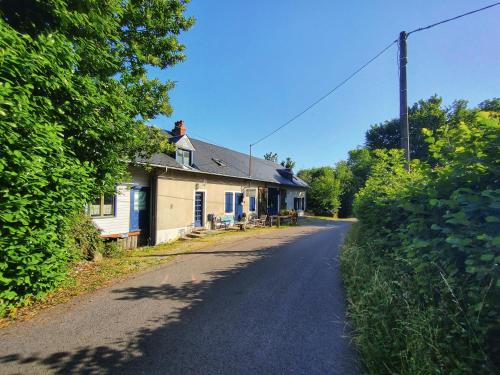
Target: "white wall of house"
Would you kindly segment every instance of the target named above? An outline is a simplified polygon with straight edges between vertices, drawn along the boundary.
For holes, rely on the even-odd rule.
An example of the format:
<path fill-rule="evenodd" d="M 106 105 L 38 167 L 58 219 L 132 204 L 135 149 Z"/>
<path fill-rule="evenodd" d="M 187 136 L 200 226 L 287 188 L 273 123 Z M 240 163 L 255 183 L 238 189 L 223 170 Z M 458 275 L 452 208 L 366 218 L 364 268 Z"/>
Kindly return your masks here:
<path fill-rule="evenodd" d="M 297 198 L 304 198 L 305 200 L 305 208 L 307 205 L 306 193 L 305 190 L 289 189 L 287 189 L 287 194 L 286 199 L 287 209 L 294 209 L 294 199 Z M 303 216 L 304 214 L 304 210 L 298 210 L 298 214 L 299 216 Z"/>
<path fill-rule="evenodd" d="M 131 182 L 117 185 L 115 204 L 115 216 L 105 217 L 94 217 L 93 220 L 97 227 L 102 231 L 101 234 L 105 236 L 114 235 L 124 235 L 128 234 L 130 226 L 130 208 L 131 194 L 130 190 L 131 186 L 142 186 L 147 187 L 150 183 L 149 176 L 144 169 L 137 167 L 130 167 L 129 171 L 131 175 Z"/>
<path fill-rule="evenodd" d="M 116 215 L 109 217 L 94 217 L 93 220 L 97 227 L 101 230 L 101 234 L 104 235 L 121 234 L 128 233 L 129 229 L 130 215 L 130 189 L 129 185 L 118 185 L 116 191 L 116 197 L 115 201 L 116 207 L 115 209 Z"/>

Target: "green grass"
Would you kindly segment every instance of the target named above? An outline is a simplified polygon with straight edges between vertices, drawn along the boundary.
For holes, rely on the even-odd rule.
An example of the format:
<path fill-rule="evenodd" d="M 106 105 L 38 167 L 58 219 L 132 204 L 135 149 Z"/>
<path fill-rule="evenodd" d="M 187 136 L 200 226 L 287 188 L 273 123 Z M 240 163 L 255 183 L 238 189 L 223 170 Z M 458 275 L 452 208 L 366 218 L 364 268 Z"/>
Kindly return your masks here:
<path fill-rule="evenodd" d="M 487 361 L 487 356 L 474 342 L 474 331 L 465 325 L 460 307 L 453 303 L 445 303 L 452 296 L 440 294 L 440 304 L 415 298 L 415 282 L 412 275 L 400 272 L 404 267 L 404 260 L 391 258 L 384 262 L 377 261 L 376 249 L 369 244 L 359 240 L 359 224 L 355 224 L 344 242 L 341 254 L 341 271 L 347 293 L 348 317 L 353 329 L 354 340 L 369 374 L 404 374 L 408 375 L 421 374 L 488 374 L 492 373 Z"/>
<path fill-rule="evenodd" d="M 355 218 L 338 218 L 326 216 L 313 216 L 307 215 L 303 217 L 306 219 L 315 219 L 319 220 L 336 221 L 348 221 L 355 222 L 358 220 Z"/>

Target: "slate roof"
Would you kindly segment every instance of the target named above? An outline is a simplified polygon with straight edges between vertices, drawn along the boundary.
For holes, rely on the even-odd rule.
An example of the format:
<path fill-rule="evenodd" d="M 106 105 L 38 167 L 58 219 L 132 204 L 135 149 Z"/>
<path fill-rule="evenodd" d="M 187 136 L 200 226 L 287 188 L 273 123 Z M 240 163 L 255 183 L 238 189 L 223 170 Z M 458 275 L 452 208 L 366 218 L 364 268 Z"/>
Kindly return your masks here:
<path fill-rule="evenodd" d="M 248 179 L 249 163 L 249 155 L 223 147 L 208 143 L 188 137 L 195 149 L 193 153 L 193 162 L 191 167 L 184 166 L 179 163 L 171 156 L 164 154 L 155 154 L 149 159 L 138 159 L 137 161 L 154 166 L 160 166 L 174 169 L 181 170 Z M 252 157 L 252 176 L 251 180 L 255 180 L 295 187 L 309 187 L 304 181 L 295 176 L 290 179 L 282 175 L 284 167 L 268 160 Z M 173 141 L 171 134 L 168 133 Z"/>

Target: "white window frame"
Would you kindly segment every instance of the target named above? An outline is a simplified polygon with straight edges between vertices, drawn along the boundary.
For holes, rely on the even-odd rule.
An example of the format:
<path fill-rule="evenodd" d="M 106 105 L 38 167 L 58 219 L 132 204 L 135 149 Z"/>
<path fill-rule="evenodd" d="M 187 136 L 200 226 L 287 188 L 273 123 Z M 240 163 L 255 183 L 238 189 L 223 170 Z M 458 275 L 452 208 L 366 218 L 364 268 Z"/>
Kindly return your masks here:
<path fill-rule="evenodd" d="M 207 194 L 208 194 L 206 189 L 195 189 L 193 193 L 193 211 L 192 215 L 193 221 L 193 228 L 195 228 L 195 222 L 194 222 L 196 207 L 196 193 L 198 192 L 202 192 L 203 194 L 203 208 L 202 217 L 203 223 L 202 228 L 207 226 L 206 212 L 207 208 L 206 206 L 207 198 Z"/>
<path fill-rule="evenodd" d="M 231 214 L 235 214 L 236 201 L 235 194 L 244 194 L 244 192 L 240 191 L 236 191 L 226 190 L 228 191 L 224 191 L 224 201 L 223 208 L 224 214 L 228 215 Z M 232 193 L 233 198 L 232 211 L 230 212 L 226 212 L 225 207 L 226 209 L 226 204 L 225 199 L 226 193 Z"/>
<path fill-rule="evenodd" d="M 93 219 L 101 219 L 112 218 L 117 216 L 117 194 L 115 191 L 115 193 L 110 196 L 112 196 L 112 200 L 113 202 L 112 207 L 113 213 L 109 215 L 105 215 L 103 214 L 104 208 L 104 199 L 105 195 L 109 195 L 111 194 L 100 194 L 100 214 L 98 215 L 91 215 L 90 210 L 91 202 L 89 202 L 86 206 L 86 210 L 89 216 Z"/>
<path fill-rule="evenodd" d="M 176 151 L 176 161 L 180 164 L 184 166 L 191 166 L 192 164 L 192 151 L 180 148 L 179 147 Z M 188 163 L 187 165 L 180 161 L 179 155 L 178 152 L 180 151 L 183 153 L 188 153 L 189 157 Z M 184 156 L 182 158 L 184 161 Z"/>

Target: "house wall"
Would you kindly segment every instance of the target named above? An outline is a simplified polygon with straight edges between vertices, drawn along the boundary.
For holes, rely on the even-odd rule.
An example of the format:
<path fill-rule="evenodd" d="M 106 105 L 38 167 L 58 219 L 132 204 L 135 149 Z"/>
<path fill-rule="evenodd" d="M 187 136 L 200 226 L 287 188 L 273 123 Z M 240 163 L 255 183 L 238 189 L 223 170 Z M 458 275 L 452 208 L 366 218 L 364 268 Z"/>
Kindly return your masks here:
<path fill-rule="evenodd" d="M 287 195 L 286 197 L 287 209 L 294 209 L 294 199 L 297 198 L 305 198 L 305 204 L 304 206 L 306 209 L 307 205 L 306 191 L 303 189 L 301 189 L 287 188 Z M 304 210 L 299 210 L 298 213 L 299 217 L 304 215 Z"/>
<path fill-rule="evenodd" d="M 101 235 L 105 236 L 116 235 L 127 235 L 130 227 L 130 204 L 131 198 L 130 187 L 134 185 L 149 187 L 149 174 L 144 169 L 136 167 L 130 167 L 129 172 L 131 176 L 131 182 L 117 185 L 115 203 L 115 216 L 107 217 L 94 217 L 93 220 L 96 225 L 101 231 Z"/>
<path fill-rule="evenodd" d="M 204 191 L 204 227 L 208 228 L 207 215 L 212 213 L 218 217 L 234 214 L 234 200 L 233 204 L 233 213 L 225 213 L 225 192 L 243 193 L 250 188 L 257 189 L 259 183 L 253 182 L 248 182 L 232 178 L 215 176 L 205 176 L 197 174 L 170 170 L 165 174 L 159 176 L 157 186 L 157 205 L 156 210 L 157 214 L 156 231 L 156 244 L 172 240 L 192 231 L 194 227 L 194 207 L 195 191 Z M 243 212 L 249 214 L 249 197 L 244 193 Z"/>

